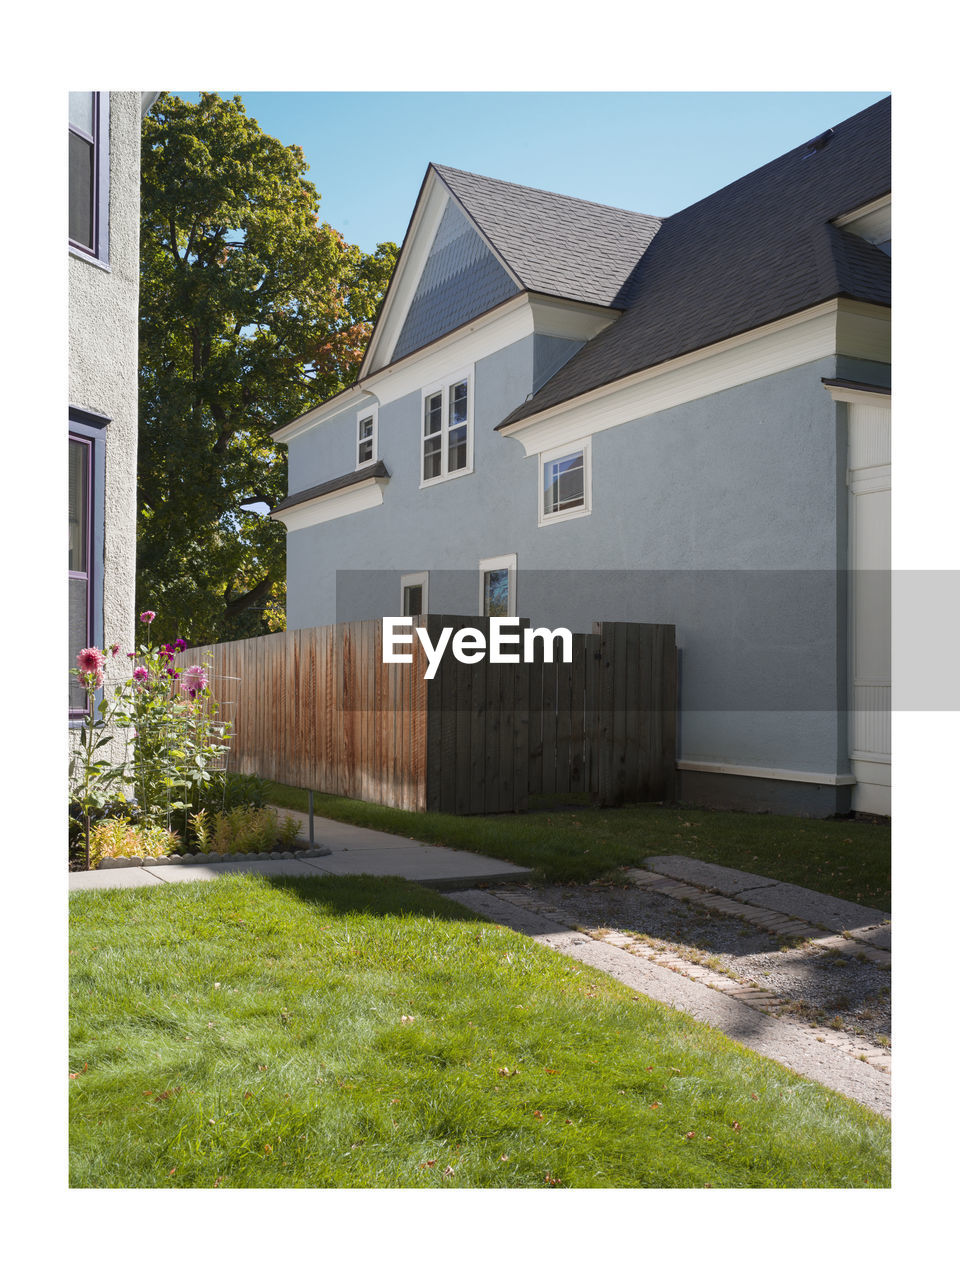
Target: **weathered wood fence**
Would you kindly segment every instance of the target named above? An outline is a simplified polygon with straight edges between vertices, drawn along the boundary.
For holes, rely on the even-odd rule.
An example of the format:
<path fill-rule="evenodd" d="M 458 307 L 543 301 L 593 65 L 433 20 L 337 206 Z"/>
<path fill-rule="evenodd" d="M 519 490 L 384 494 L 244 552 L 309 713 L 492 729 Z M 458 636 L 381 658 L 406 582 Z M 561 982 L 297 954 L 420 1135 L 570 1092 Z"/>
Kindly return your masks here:
<path fill-rule="evenodd" d="M 411 810 L 490 814 L 525 809 L 530 794 L 588 792 L 603 804 L 673 799 L 676 751 L 677 655 L 673 625 L 597 622 L 592 634 L 573 634 L 572 662 L 544 661 L 528 663 L 459 663 L 448 648 L 432 681 L 424 678 L 428 662 L 419 643 L 411 645 L 413 664 L 384 664 L 381 659 L 382 622 L 370 620 L 282 633 L 192 650 L 181 655 L 183 664 L 204 663 L 211 675 L 213 694 L 226 703 L 234 727 L 229 768 L 297 786 Z M 443 627 L 474 627 L 489 636 L 489 618 L 430 614 L 413 622 L 426 627 L 434 645 Z"/>

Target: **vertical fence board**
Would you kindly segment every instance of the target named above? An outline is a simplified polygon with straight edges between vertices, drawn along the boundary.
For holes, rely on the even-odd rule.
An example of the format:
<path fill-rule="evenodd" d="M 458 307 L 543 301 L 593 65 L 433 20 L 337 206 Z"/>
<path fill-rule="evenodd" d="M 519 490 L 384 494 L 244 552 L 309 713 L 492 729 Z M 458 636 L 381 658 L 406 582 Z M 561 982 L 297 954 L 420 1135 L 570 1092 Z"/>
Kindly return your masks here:
<path fill-rule="evenodd" d="M 557 733 L 558 725 L 557 702 L 557 665 L 544 662 L 542 666 L 541 726 L 542 749 L 541 754 L 542 768 L 541 786 L 543 794 L 551 794 L 557 792 Z"/>
<path fill-rule="evenodd" d="M 471 666 L 469 715 L 471 720 L 471 744 L 469 813 L 480 814 L 485 813 L 485 776 L 487 753 L 487 736 L 489 729 L 486 714 L 487 681 L 489 665 L 486 661 Z M 489 644 L 489 621 L 485 619 L 475 619 L 473 624 L 484 636 Z"/>
<path fill-rule="evenodd" d="M 556 729 L 556 773 L 555 792 L 564 793 L 571 791 L 570 778 L 572 715 L 572 690 L 570 665 L 559 662 L 555 651 L 553 665 L 555 676 L 557 694 Z"/>
<path fill-rule="evenodd" d="M 543 790 L 543 728 L 542 724 L 543 706 L 544 663 L 538 660 L 530 665 L 528 679 L 528 794 L 540 794 Z"/>
<path fill-rule="evenodd" d="M 625 625 L 624 630 L 625 662 L 621 699 L 624 709 L 624 736 L 623 755 L 624 799 L 643 799 L 643 766 L 650 753 L 644 733 L 648 733 L 649 718 L 642 715 L 641 692 L 649 679 L 650 653 L 649 634 L 640 627 Z"/>
<path fill-rule="evenodd" d="M 571 716 L 568 790 L 578 792 L 586 790 L 585 775 L 585 742 L 586 728 L 584 716 L 585 666 L 585 636 L 576 633 L 573 637 L 571 660 L 569 671 Z"/>

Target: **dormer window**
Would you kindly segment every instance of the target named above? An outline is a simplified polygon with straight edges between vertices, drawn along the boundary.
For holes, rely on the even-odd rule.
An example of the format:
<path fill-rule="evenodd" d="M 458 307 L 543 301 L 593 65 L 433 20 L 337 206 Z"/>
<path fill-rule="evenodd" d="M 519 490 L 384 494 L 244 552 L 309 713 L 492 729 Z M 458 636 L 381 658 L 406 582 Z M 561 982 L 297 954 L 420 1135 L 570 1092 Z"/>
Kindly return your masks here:
<path fill-rule="evenodd" d="M 357 426 L 357 469 L 377 460 L 377 409 L 362 410 L 358 415 Z"/>
<path fill-rule="evenodd" d="M 424 391 L 423 396 L 421 460 L 421 487 L 473 471 L 472 392 L 470 375 L 465 373 Z"/>

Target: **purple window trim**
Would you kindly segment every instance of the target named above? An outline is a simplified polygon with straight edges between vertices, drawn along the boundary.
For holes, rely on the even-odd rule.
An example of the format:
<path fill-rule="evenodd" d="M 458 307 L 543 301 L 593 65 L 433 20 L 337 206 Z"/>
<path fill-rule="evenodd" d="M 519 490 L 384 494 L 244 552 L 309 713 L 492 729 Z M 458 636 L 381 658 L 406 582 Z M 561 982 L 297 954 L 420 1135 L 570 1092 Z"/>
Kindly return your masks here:
<path fill-rule="evenodd" d="M 103 560 L 105 459 L 104 452 L 106 429 L 110 420 L 102 415 L 71 406 L 69 412 L 69 438 L 88 446 L 87 489 L 88 510 L 87 521 L 87 575 L 68 570 L 68 580 L 86 576 L 88 581 L 86 645 L 102 648 L 104 643 L 103 630 Z M 69 720 L 72 725 L 78 723 L 84 712 L 79 708 L 69 708 Z M 69 666 L 74 665 L 72 654 Z"/>
<path fill-rule="evenodd" d="M 109 269 L 109 92 L 94 91 L 93 119 L 94 135 L 90 135 L 86 131 L 68 123 L 68 131 L 92 143 L 94 148 L 93 246 L 86 245 L 68 238 L 69 250 L 79 257 Z"/>
<path fill-rule="evenodd" d="M 83 562 L 86 567 L 82 571 L 68 569 L 68 581 L 82 580 L 85 584 L 85 624 L 84 647 L 91 645 L 94 628 L 92 579 L 93 575 L 93 504 L 94 440 L 71 431 L 68 438 L 70 442 L 82 445 L 85 451 L 85 474 L 83 522 L 84 546 Z M 84 706 L 71 706 L 68 711 L 71 720 L 83 718 Z"/>

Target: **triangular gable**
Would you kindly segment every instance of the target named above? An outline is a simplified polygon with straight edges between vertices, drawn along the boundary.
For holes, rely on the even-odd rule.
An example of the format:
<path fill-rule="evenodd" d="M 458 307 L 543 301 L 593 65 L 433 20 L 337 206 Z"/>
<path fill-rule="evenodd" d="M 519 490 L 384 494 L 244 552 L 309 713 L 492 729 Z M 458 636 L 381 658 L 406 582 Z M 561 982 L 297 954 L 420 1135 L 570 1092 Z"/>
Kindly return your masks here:
<path fill-rule="evenodd" d="M 359 374 L 361 379 L 424 346 L 520 292 L 524 288 L 451 193 L 433 165 L 429 166 Z"/>
<path fill-rule="evenodd" d="M 448 200 L 391 357 L 397 360 L 424 346 L 518 293 L 516 284 L 454 201 Z"/>

